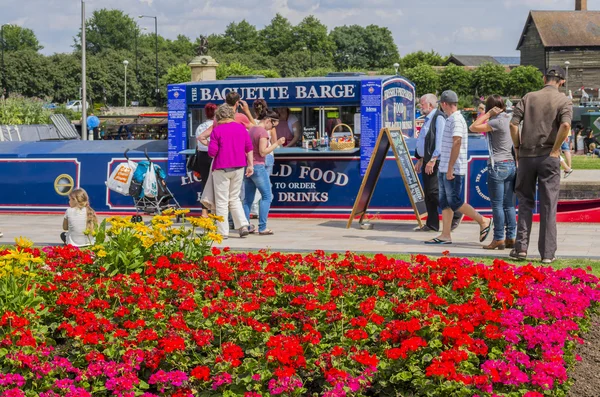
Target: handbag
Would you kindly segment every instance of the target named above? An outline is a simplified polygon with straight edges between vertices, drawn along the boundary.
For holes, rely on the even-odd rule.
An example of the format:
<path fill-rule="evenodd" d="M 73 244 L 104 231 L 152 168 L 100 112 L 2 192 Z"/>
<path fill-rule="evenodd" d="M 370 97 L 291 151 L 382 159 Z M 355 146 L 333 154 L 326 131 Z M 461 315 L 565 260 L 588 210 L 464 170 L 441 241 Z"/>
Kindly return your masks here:
<path fill-rule="evenodd" d="M 157 197 L 158 193 L 158 187 L 157 183 L 156 172 L 154 168 L 154 164 L 150 163 L 149 167 L 143 181 L 143 190 L 144 196 L 149 198 L 153 198 Z"/>
<path fill-rule="evenodd" d="M 187 163 L 187 169 L 191 171 L 197 172 L 199 173 L 202 167 L 201 160 L 200 156 L 198 151 L 197 151 L 189 157 Z"/>

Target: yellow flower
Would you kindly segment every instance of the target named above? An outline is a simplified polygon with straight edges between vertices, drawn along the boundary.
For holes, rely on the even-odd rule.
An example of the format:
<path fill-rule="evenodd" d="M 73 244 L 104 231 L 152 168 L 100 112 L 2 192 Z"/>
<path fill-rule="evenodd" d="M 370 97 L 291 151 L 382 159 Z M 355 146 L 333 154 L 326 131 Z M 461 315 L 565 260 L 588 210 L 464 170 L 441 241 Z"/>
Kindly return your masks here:
<path fill-rule="evenodd" d="M 223 236 L 217 233 L 211 233 L 213 232 L 207 234 L 208 238 L 219 244 L 222 243 L 223 239 Z"/>
<path fill-rule="evenodd" d="M 180 215 L 184 215 L 190 212 L 190 210 L 188 209 L 179 209 L 174 211 L 174 215 L 178 216 Z"/>
<path fill-rule="evenodd" d="M 181 229 L 172 229 L 171 232 L 174 235 L 180 235 L 182 233 Z"/>
<path fill-rule="evenodd" d="M 101 258 L 102 258 L 106 257 L 107 253 L 105 252 L 107 251 L 101 250 L 97 252 L 97 256 Z"/>
<path fill-rule="evenodd" d="M 145 248 L 149 248 L 153 246 L 154 244 L 154 239 L 149 237 L 143 237 L 142 240 L 142 244 Z"/>
<path fill-rule="evenodd" d="M 169 208 L 165 210 L 162 213 L 162 214 L 167 215 L 173 215 L 175 211 L 174 208 Z"/>
<path fill-rule="evenodd" d="M 20 236 L 17 238 L 15 238 L 16 245 L 19 247 L 24 248 L 29 248 L 33 246 L 33 242 L 25 237 Z"/>
<path fill-rule="evenodd" d="M 218 222 L 224 222 L 224 218 L 222 216 L 218 216 L 213 214 L 209 214 L 209 218 L 213 219 Z"/>

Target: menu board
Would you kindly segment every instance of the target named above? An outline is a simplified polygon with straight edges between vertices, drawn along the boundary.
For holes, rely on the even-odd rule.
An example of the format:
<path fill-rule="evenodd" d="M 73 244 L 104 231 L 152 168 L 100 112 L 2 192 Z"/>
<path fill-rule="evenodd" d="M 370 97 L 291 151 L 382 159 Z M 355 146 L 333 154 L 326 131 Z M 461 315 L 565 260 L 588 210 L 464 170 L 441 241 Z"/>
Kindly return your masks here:
<path fill-rule="evenodd" d="M 168 176 L 182 176 L 186 175 L 186 156 L 179 153 L 187 148 L 187 118 L 186 89 L 184 85 L 170 85 L 168 88 L 168 164 Z"/>
<path fill-rule="evenodd" d="M 375 145 L 377 139 L 377 135 L 382 125 L 382 84 L 381 80 L 363 80 L 361 83 L 361 103 L 360 112 L 361 116 L 360 131 L 360 145 L 361 161 L 360 168 L 361 176 L 364 176 L 369 164 Z"/>
<path fill-rule="evenodd" d="M 317 139 L 317 127 L 315 126 L 304 126 L 303 128 L 303 132 L 302 132 L 304 141 L 305 140 L 310 140 Z"/>
<path fill-rule="evenodd" d="M 349 219 L 347 225 L 349 229 L 355 217 L 360 216 L 361 223 L 367 213 L 369 204 L 371 200 L 388 152 L 391 146 L 393 152 L 407 192 L 416 215 L 419 226 L 422 227 L 422 218 L 427 212 L 422 187 L 414 169 L 413 162 L 401 132 L 397 130 L 391 131 L 384 127 L 380 132 L 378 137 L 370 160 Z"/>
<path fill-rule="evenodd" d="M 405 185 L 416 214 L 425 214 L 427 211 L 423 191 L 419 179 L 415 170 L 413 161 L 403 136 L 400 130 L 388 130 L 392 143 L 392 148 L 395 154 L 397 164 L 402 174 Z"/>

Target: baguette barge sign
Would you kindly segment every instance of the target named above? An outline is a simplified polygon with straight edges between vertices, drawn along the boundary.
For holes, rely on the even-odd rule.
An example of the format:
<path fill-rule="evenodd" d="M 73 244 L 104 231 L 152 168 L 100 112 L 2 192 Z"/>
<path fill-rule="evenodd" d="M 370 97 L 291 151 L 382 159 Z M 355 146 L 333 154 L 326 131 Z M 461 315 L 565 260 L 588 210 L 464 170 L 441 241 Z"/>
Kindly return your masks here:
<path fill-rule="evenodd" d="M 187 85 L 188 95 L 188 104 L 194 106 L 202 106 L 210 102 L 223 102 L 228 93 L 234 91 L 239 93 L 242 99 L 252 102 L 258 99 L 264 99 L 269 103 L 284 103 L 288 105 L 312 103 L 316 100 L 322 104 L 342 104 L 346 102 L 355 102 L 360 94 L 360 82 L 349 80 L 336 81 L 332 80 L 310 82 L 259 80 L 239 83 L 234 86 L 225 82 L 221 84 L 206 84 L 201 86 Z"/>
<path fill-rule="evenodd" d="M 356 216 L 360 216 L 361 223 L 365 217 L 388 152 L 391 147 L 395 157 L 398 168 L 402 176 L 403 181 L 420 228 L 423 226 L 421 217 L 427 213 L 424 198 L 424 194 L 419 180 L 416 174 L 410 154 L 401 131 L 382 128 L 381 130 L 370 161 L 362 182 L 346 228 L 350 228 L 352 222 Z"/>

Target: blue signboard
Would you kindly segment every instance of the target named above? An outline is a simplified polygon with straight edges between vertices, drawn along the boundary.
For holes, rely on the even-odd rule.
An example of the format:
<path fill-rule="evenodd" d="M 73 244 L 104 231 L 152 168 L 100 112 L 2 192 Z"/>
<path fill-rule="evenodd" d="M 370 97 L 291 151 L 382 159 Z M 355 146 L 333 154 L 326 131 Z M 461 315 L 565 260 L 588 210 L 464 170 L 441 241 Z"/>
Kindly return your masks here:
<path fill-rule="evenodd" d="M 182 85 L 168 85 L 168 176 L 184 176 L 186 173 L 186 156 L 178 154 L 187 148 L 187 115 L 186 88 Z"/>
<path fill-rule="evenodd" d="M 363 177 L 366 171 L 380 130 L 382 125 L 382 84 L 381 80 L 363 80 L 361 86 L 361 122 L 360 129 L 361 133 L 360 142 L 360 151 L 361 155 L 360 170 L 360 175 Z"/>
<path fill-rule="evenodd" d="M 318 80 L 306 80 L 278 79 L 239 81 L 201 82 L 187 85 L 188 105 L 193 106 L 203 106 L 210 102 L 219 104 L 224 102 L 227 93 L 234 91 L 239 93 L 241 98 L 251 103 L 258 99 L 265 99 L 270 106 L 300 106 L 343 105 L 347 104 L 358 105 L 361 84 L 359 79 L 342 79 L 326 78 Z"/>
<path fill-rule="evenodd" d="M 403 135 L 407 138 L 415 138 L 415 87 L 411 82 L 401 77 L 393 77 L 383 82 L 383 123 L 384 127 L 401 129 Z"/>

